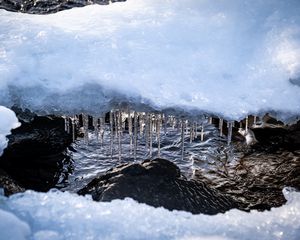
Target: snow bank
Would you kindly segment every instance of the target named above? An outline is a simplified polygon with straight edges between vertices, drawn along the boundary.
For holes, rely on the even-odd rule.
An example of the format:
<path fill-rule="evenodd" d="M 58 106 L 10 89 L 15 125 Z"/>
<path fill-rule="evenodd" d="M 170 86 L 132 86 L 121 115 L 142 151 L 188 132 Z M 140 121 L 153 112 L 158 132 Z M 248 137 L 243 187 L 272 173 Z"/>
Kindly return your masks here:
<path fill-rule="evenodd" d="M 251 213 L 242 212 L 237 210 L 232 210 L 224 214 L 219 214 L 215 216 L 201 215 L 195 215 L 185 212 L 175 211 L 171 212 L 162 208 L 154 208 L 144 204 L 140 204 L 130 199 L 116 200 L 109 203 L 102 203 L 94 202 L 89 198 L 74 195 L 66 192 L 52 191 L 45 193 L 40 193 L 29 191 L 6 198 L 0 199 L 0 207 L 14 214 L 30 226 L 33 239 L 153 239 L 179 239 L 183 240 L 206 239 L 273 239 L 300 239 L 300 193 L 284 190 L 288 200 L 287 204 L 282 207 L 263 212 L 252 211 Z M 2 235 L 14 228 L 15 224 L 11 221 L 6 223 L 6 229 L 2 229 Z M 1 223 L 5 221 L 0 211 Z"/>
<path fill-rule="evenodd" d="M 6 147 L 7 145 L 7 141 L 6 136 L 10 134 L 10 130 L 16 128 L 20 126 L 20 124 L 14 112 L 7 108 L 2 106 L 0 106 L 0 156 L 2 155 L 3 151 Z"/>
<path fill-rule="evenodd" d="M 9 212 L 4 211 L 0 209 L 0 220 L 1 218 L 0 225 L 0 239 L 11 240 L 25 240 L 30 234 L 30 228 L 27 223 L 24 222 L 17 218 L 16 216 Z"/>
<path fill-rule="evenodd" d="M 122 3 L 115 3 L 108 6 L 91 6 L 60 12 L 56 14 L 40 16 L 0 11 L 0 101 L 8 106 L 15 101 L 33 109 L 52 111 L 84 111 L 95 112 L 104 111 L 122 101 L 128 101 L 135 105 L 143 104 L 159 109 L 171 107 L 180 107 L 188 110 L 200 110 L 218 113 L 229 118 L 241 118 L 247 114 L 271 110 L 291 115 L 300 114 L 300 87 L 298 83 L 300 75 L 300 2 L 296 0 L 265 0 L 245 1 L 189 0 L 185 1 L 173 0 L 166 1 L 156 0 L 130 0 Z"/>

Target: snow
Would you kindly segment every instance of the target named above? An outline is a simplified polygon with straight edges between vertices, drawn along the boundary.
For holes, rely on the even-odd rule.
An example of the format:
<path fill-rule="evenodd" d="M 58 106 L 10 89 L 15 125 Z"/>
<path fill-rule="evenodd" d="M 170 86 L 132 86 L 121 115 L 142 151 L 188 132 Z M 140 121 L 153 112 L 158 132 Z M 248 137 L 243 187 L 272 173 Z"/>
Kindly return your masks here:
<path fill-rule="evenodd" d="M 41 16 L 0 11 L 0 104 L 8 106 L 16 102 L 34 110 L 56 112 L 96 112 L 106 111 L 122 102 L 129 102 L 136 107 L 145 105 L 159 110 L 169 108 L 184 109 L 188 112 L 204 111 L 218 114 L 227 118 L 238 119 L 248 114 L 269 111 L 277 112 L 282 119 L 300 114 L 300 88 L 297 82 L 300 76 L 300 2 L 296 0 L 264 0 L 246 1 L 188 0 L 184 1 L 174 0 L 129 0 L 125 2 L 104 6 L 89 6 Z"/>
<path fill-rule="evenodd" d="M 0 157 L 2 154 L 4 149 L 6 148 L 7 144 L 7 140 L 6 136 L 10 134 L 10 130 L 16 128 L 20 126 L 20 124 L 14 112 L 7 108 L 3 106 L 0 106 L 0 149 Z"/>
<path fill-rule="evenodd" d="M 226 213 L 213 216 L 203 215 L 193 215 L 189 213 L 180 211 L 171 211 L 161 208 L 156 208 L 138 203 L 131 199 L 117 200 L 105 203 L 92 201 L 90 197 L 84 197 L 69 193 L 53 190 L 47 193 L 39 193 L 31 191 L 14 195 L 9 198 L 1 197 L 0 202 L 0 225 L 1 233 L 0 238 L 15 230 L 14 234 L 22 233 L 24 237 L 30 232 L 30 239 L 148 239 L 178 239 L 182 240 L 207 239 L 221 240 L 230 239 L 300 239 L 300 193 L 285 188 L 284 193 L 288 201 L 284 206 L 263 212 L 252 211 L 248 213 L 237 210 L 231 210 Z M 28 230 L 27 224 L 31 228 Z"/>
<path fill-rule="evenodd" d="M 0 209 L 0 220 L 1 218 L 0 225 L 0 239 L 11 240 L 25 240 L 30 234 L 30 228 L 28 224 L 22 221 L 13 214 L 4 210 Z"/>

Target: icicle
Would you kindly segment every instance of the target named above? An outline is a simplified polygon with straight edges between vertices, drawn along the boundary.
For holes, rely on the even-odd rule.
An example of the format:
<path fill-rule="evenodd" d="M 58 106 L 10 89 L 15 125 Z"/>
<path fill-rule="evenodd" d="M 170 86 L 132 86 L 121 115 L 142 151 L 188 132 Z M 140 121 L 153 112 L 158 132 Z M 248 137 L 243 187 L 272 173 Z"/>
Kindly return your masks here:
<path fill-rule="evenodd" d="M 113 110 L 111 110 L 110 113 L 110 139 L 111 137 L 110 142 L 110 146 L 111 158 L 113 158 L 113 146 L 114 138 L 113 123 Z"/>
<path fill-rule="evenodd" d="M 201 129 L 201 141 L 204 141 L 204 126 L 202 122 Z"/>
<path fill-rule="evenodd" d="M 152 139 L 153 129 L 153 125 L 152 127 L 153 123 L 152 114 L 150 114 L 149 129 L 149 155 L 151 159 L 152 155 Z"/>
<path fill-rule="evenodd" d="M 66 133 L 68 130 L 68 120 L 66 116 L 63 116 L 64 122 L 64 129 Z"/>
<path fill-rule="evenodd" d="M 96 137 L 97 141 L 99 141 L 99 129 L 98 122 L 98 118 L 94 117 L 93 118 L 93 124 Z"/>
<path fill-rule="evenodd" d="M 195 124 L 195 130 L 194 139 L 197 139 L 198 137 L 198 125 L 196 121 Z"/>
<path fill-rule="evenodd" d="M 145 151 L 148 151 L 149 147 L 149 130 L 150 132 L 149 123 L 149 115 L 150 114 L 146 113 L 145 118 Z"/>
<path fill-rule="evenodd" d="M 159 115 L 158 114 L 157 119 L 156 125 L 157 123 L 157 128 L 156 128 L 157 130 L 156 135 L 157 135 L 158 151 L 158 156 L 160 159 L 160 135 L 161 123 L 162 117 L 163 116 Z"/>
<path fill-rule="evenodd" d="M 122 114 L 120 110 L 117 114 L 117 123 L 118 139 L 118 153 L 119 161 L 121 161 L 122 153 L 121 137 L 122 127 Z"/>
<path fill-rule="evenodd" d="M 140 114 L 139 117 L 139 133 L 140 137 L 142 137 L 144 132 L 144 118 L 143 114 Z"/>
<path fill-rule="evenodd" d="M 76 116 L 73 117 L 75 118 L 71 118 L 72 128 L 72 142 L 75 142 L 75 124 L 76 118 L 75 120 Z"/>
<path fill-rule="evenodd" d="M 245 129 L 247 132 L 248 128 L 248 124 L 249 122 L 248 115 L 245 120 L 246 124 L 245 122 Z"/>
<path fill-rule="evenodd" d="M 132 122 L 131 113 L 129 109 L 128 112 L 128 127 L 130 142 L 130 151 L 132 154 L 132 147 L 133 143 L 132 134 Z"/>
<path fill-rule="evenodd" d="M 212 123 L 213 118 L 211 117 L 209 117 L 209 124 L 213 124 Z"/>
<path fill-rule="evenodd" d="M 256 125 L 257 121 L 257 116 L 254 116 L 253 125 Z"/>
<path fill-rule="evenodd" d="M 233 124 L 230 120 L 227 124 L 228 129 L 228 133 L 227 137 L 228 139 L 227 140 L 227 144 L 230 145 L 232 140 L 232 128 Z"/>
<path fill-rule="evenodd" d="M 185 123 L 183 119 L 181 122 L 181 159 L 184 160 L 184 131 Z"/>
<path fill-rule="evenodd" d="M 165 114 L 163 114 L 162 121 L 163 123 L 164 135 L 167 135 L 167 118 Z"/>
<path fill-rule="evenodd" d="M 190 128 L 190 143 L 192 143 L 193 139 L 193 130 L 194 132 L 193 128 L 193 126 L 194 128 L 193 123 Z"/>
<path fill-rule="evenodd" d="M 138 112 L 134 111 L 134 161 L 138 160 L 137 159 L 137 127 L 138 129 L 137 123 L 138 119 L 136 118 L 138 118 L 137 113 Z"/>
<path fill-rule="evenodd" d="M 89 143 L 88 128 L 88 116 L 87 116 L 83 114 L 82 116 L 83 120 L 83 124 L 84 136 L 85 143 L 87 144 Z"/>
<path fill-rule="evenodd" d="M 189 122 L 187 119 L 185 122 L 185 134 L 187 135 L 188 134 L 188 130 Z"/>
<path fill-rule="evenodd" d="M 223 120 L 221 117 L 219 120 L 219 126 L 220 136 L 223 136 Z"/>
<path fill-rule="evenodd" d="M 117 111 L 113 112 L 114 125 L 115 129 L 115 138 L 119 137 L 118 136 L 118 132 L 117 127 L 118 124 L 117 123 L 118 120 L 117 119 Z"/>
<path fill-rule="evenodd" d="M 104 142 L 105 125 L 103 124 L 105 123 L 105 119 L 102 117 L 101 116 L 99 120 L 100 122 L 100 132 L 99 130 L 100 134 L 100 142 L 102 146 Z"/>

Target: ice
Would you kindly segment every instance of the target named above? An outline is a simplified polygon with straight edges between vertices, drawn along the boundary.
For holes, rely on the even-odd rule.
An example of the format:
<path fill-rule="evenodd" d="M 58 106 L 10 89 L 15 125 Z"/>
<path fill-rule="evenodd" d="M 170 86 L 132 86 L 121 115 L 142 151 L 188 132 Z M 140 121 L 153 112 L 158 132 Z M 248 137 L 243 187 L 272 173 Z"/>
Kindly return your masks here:
<path fill-rule="evenodd" d="M 2 154 L 4 149 L 6 148 L 7 144 L 7 140 L 6 136 L 10 134 L 11 129 L 13 129 L 19 127 L 20 125 L 16 116 L 14 112 L 9 109 L 5 107 L 0 105 L 0 157 Z"/>
<path fill-rule="evenodd" d="M 0 201 L 0 225 L 1 232 L 0 239 L 10 239 L 2 236 L 16 236 L 12 239 L 23 239 L 30 234 L 29 239 L 137 239 L 190 239 L 258 239 L 271 240 L 275 239 L 298 240 L 300 235 L 300 193 L 287 188 L 284 193 L 288 201 L 284 206 L 263 212 L 251 211 L 250 213 L 234 210 L 213 216 L 203 215 L 194 215 L 181 211 L 169 211 L 163 208 L 155 208 L 135 202 L 131 199 L 117 200 L 110 202 L 93 202 L 90 197 L 83 197 L 65 192 L 53 191 L 46 193 L 39 193 L 31 191 L 15 195 L 9 198 L 2 197 Z"/>
<path fill-rule="evenodd" d="M 188 112 L 205 111 L 218 114 L 226 119 L 241 119 L 252 113 L 258 115 L 262 111 L 270 111 L 283 113 L 278 117 L 287 118 L 300 113 L 300 88 L 297 82 L 300 75 L 300 2 L 296 0 L 266 0 L 244 1 L 190 0 L 184 1 L 172 0 L 168 1 L 152 0 L 129 0 L 105 6 L 90 6 L 64 11 L 51 15 L 40 16 L 0 11 L 0 102 L 7 107 L 16 102 L 33 109 L 51 112 L 104 112 L 117 107 L 118 103 L 126 102 L 138 108 L 154 108 L 158 110 L 169 108 L 181 108 Z"/>

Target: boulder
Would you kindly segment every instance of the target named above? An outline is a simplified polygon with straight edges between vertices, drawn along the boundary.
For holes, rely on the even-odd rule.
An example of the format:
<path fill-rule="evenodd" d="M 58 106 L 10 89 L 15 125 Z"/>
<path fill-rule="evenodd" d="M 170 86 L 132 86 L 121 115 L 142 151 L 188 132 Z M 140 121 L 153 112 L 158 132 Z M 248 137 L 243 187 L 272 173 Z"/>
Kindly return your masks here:
<path fill-rule="evenodd" d="M 210 214 L 222 213 L 230 209 L 239 207 L 238 203 L 231 198 L 214 189 L 207 186 L 204 183 L 186 179 L 181 173 L 179 168 L 171 162 L 163 159 L 156 159 L 154 160 L 147 160 L 141 163 L 124 164 L 110 170 L 105 174 L 94 179 L 86 186 L 78 192 L 81 195 L 91 194 L 94 201 L 110 201 L 114 199 L 123 199 L 127 197 L 132 198 L 141 203 L 145 203 L 155 207 L 163 207 L 170 210 L 182 210 L 197 214 L 201 213 Z"/>

